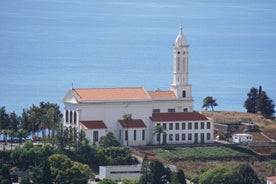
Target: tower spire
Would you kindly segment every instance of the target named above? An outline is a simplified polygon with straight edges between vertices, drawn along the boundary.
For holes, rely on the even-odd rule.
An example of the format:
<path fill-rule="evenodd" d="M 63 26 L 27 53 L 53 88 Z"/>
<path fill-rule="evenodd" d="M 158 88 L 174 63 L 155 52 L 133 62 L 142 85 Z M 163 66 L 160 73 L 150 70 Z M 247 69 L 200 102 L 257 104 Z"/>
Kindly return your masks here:
<path fill-rule="evenodd" d="M 189 83 L 189 73 L 188 69 L 189 57 L 189 46 L 186 41 L 185 37 L 182 30 L 182 24 L 180 24 L 180 29 L 178 34 L 176 38 L 173 50 L 173 82 L 171 85 L 171 90 L 175 93 L 178 98 L 191 98 L 191 86 Z"/>

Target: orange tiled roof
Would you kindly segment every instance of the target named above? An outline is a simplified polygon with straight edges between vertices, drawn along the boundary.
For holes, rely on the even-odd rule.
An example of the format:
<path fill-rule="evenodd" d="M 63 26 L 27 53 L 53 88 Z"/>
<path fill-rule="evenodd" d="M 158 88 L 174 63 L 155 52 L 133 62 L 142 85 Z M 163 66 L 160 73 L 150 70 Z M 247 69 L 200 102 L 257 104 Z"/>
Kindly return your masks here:
<path fill-rule="evenodd" d="M 136 88 L 83 88 L 73 89 L 73 90 L 77 95 L 80 101 L 81 100 L 86 100 L 90 101 L 95 100 L 93 101 L 110 100 L 145 100 L 150 99 L 149 95 L 148 94 L 144 88 L 140 87 Z"/>
<path fill-rule="evenodd" d="M 173 112 L 169 113 L 153 113 L 151 117 L 150 118 L 153 122 L 156 121 L 190 121 L 195 121 L 208 120 L 208 118 L 204 115 L 197 112 Z"/>
<path fill-rule="evenodd" d="M 267 180 L 275 182 L 276 180 L 276 176 L 271 176 L 266 178 L 268 179 Z"/>
<path fill-rule="evenodd" d="M 144 122 L 142 121 L 144 120 L 138 119 L 133 119 L 133 120 L 129 122 L 128 128 L 146 128 L 146 126 Z M 127 126 L 124 122 L 123 120 L 118 120 L 120 124 L 123 128 L 127 128 Z"/>
<path fill-rule="evenodd" d="M 96 121 L 80 121 L 81 125 L 84 129 L 103 129 L 107 128 L 104 122 L 100 120 Z"/>
<path fill-rule="evenodd" d="M 176 98 L 176 96 L 174 92 L 172 91 L 150 91 L 148 92 L 152 99 L 168 98 Z"/>

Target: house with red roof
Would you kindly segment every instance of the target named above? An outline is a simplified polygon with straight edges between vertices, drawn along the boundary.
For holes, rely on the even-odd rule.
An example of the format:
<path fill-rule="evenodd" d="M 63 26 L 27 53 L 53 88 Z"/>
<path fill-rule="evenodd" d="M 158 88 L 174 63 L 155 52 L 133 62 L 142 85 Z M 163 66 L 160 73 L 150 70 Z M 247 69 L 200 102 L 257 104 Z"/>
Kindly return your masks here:
<path fill-rule="evenodd" d="M 188 81 L 189 46 L 187 43 L 181 27 L 176 39 L 173 49 L 173 82 L 170 86 L 169 90 L 148 91 L 142 87 L 110 88 L 73 88 L 68 90 L 63 99 L 64 107 L 64 126 L 68 127 L 70 126 L 74 127 L 78 130 L 84 130 L 87 138 L 89 139 L 91 144 L 99 144 L 100 137 L 104 136 L 111 131 L 121 144 L 133 146 L 158 144 L 162 138 L 162 144 L 213 143 L 213 124 L 211 120 L 199 113 L 193 111 L 193 100 L 191 92 L 191 86 Z M 161 135 L 155 135 L 153 130 L 156 125 L 161 125 L 165 128 L 165 132 Z M 124 114 L 132 114 L 132 120 L 126 125 L 123 120 Z"/>

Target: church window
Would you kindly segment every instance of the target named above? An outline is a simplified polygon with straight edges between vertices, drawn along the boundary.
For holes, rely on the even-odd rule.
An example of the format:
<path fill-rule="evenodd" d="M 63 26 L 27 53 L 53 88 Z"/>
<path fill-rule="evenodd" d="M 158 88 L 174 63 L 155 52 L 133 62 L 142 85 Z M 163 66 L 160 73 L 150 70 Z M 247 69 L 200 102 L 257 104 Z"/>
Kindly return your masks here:
<path fill-rule="evenodd" d="M 175 109 L 168 109 L 168 112 L 175 112 Z"/>
<path fill-rule="evenodd" d="M 93 139 L 95 142 L 98 141 L 99 137 L 99 132 L 98 131 L 94 131 L 93 134 Z"/>
<path fill-rule="evenodd" d="M 166 129 L 166 123 L 163 123 L 163 127 L 166 131 L 167 127 Z"/>
<path fill-rule="evenodd" d="M 181 70 L 180 69 L 180 58 L 178 56 L 177 61 L 177 71 Z"/>
<path fill-rule="evenodd" d="M 188 129 L 192 129 L 192 123 L 190 121 L 188 124 Z"/>
<path fill-rule="evenodd" d="M 185 55 L 185 51 L 183 51 L 183 55 Z"/>
<path fill-rule="evenodd" d="M 145 140 L 145 130 L 142 130 L 142 140 Z"/>
<path fill-rule="evenodd" d="M 182 93 L 182 97 L 185 98 L 186 96 L 186 91 L 183 91 Z"/>
<path fill-rule="evenodd" d="M 68 123 L 69 116 L 68 111 L 67 109 L 65 113 L 66 114 L 65 119 L 66 122 Z"/>
<path fill-rule="evenodd" d="M 184 112 L 188 112 L 188 108 L 184 108 L 183 111 Z"/>
<path fill-rule="evenodd" d="M 169 123 L 169 130 L 173 130 L 173 123 Z"/>
<path fill-rule="evenodd" d="M 183 59 L 183 71 L 185 71 L 185 56 Z"/>
<path fill-rule="evenodd" d="M 175 125 L 175 129 L 178 130 L 179 130 L 179 123 L 176 123 Z"/>
<path fill-rule="evenodd" d="M 210 125 L 211 126 L 209 121 L 208 123 L 207 121 L 207 129 L 210 129 Z"/>
<path fill-rule="evenodd" d="M 72 118 L 73 120 L 72 116 L 73 118 L 73 114 L 71 110 L 70 113 L 70 123 L 72 123 Z"/>
<path fill-rule="evenodd" d="M 196 121 L 194 124 L 194 129 L 198 129 L 198 123 Z"/>
<path fill-rule="evenodd" d="M 186 123 L 182 123 L 182 130 L 185 130 L 186 128 Z"/>
<path fill-rule="evenodd" d="M 169 140 L 172 141 L 173 141 L 173 134 L 169 134 Z"/>
<path fill-rule="evenodd" d="M 207 140 L 210 140 L 211 138 L 211 134 L 209 133 L 207 133 Z"/>
<path fill-rule="evenodd" d="M 125 140 L 128 140 L 128 130 L 126 130 L 125 133 Z"/>
<path fill-rule="evenodd" d="M 188 135 L 188 140 L 192 140 L 192 134 L 190 132 Z"/>
<path fill-rule="evenodd" d="M 77 114 L 78 113 L 74 112 L 74 124 L 78 123 L 77 122 Z"/>
<path fill-rule="evenodd" d="M 185 141 L 186 139 L 186 135 L 184 134 L 182 134 L 182 141 Z"/>
<path fill-rule="evenodd" d="M 153 113 L 160 113 L 160 109 L 153 109 Z"/>
<path fill-rule="evenodd" d="M 133 139 L 136 140 L 136 130 L 134 130 Z"/>
<path fill-rule="evenodd" d="M 175 134 L 175 140 L 178 141 L 179 141 L 179 134 Z"/>
<path fill-rule="evenodd" d="M 201 129 L 204 129 L 204 122 L 201 122 Z"/>
<path fill-rule="evenodd" d="M 179 51 L 176 53 L 180 54 L 180 51 Z"/>

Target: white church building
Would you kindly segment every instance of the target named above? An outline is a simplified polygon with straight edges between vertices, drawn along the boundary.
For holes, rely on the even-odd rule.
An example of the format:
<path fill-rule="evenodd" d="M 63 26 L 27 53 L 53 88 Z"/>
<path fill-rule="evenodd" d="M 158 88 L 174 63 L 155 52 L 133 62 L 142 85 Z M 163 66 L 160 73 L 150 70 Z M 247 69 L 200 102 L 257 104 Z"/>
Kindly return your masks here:
<path fill-rule="evenodd" d="M 187 43 L 181 26 L 173 47 L 173 82 L 170 86 L 170 90 L 166 91 L 156 90 L 158 91 L 148 91 L 142 87 L 116 88 L 73 88 L 69 90 L 63 98 L 64 108 L 64 126 L 71 126 L 75 127 L 79 130 L 84 130 L 91 144 L 98 145 L 100 138 L 111 131 L 121 144 L 130 146 L 147 145 L 165 144 L 211 143 L 213 142 L 213 125 L 212 121 L 200 113 L 193 111 L 193 100 L 191 92 L 191 86 L 188 81 L 189 75 L 188 67 L 189 59 L 189 46 Z M 165 127 L 165 132 L 160 137 L 153 133 L 153 128 L 158 125 Z M 132 120 L 127 127 L 122 119 L 125 114 L 132 114 Z"/>

